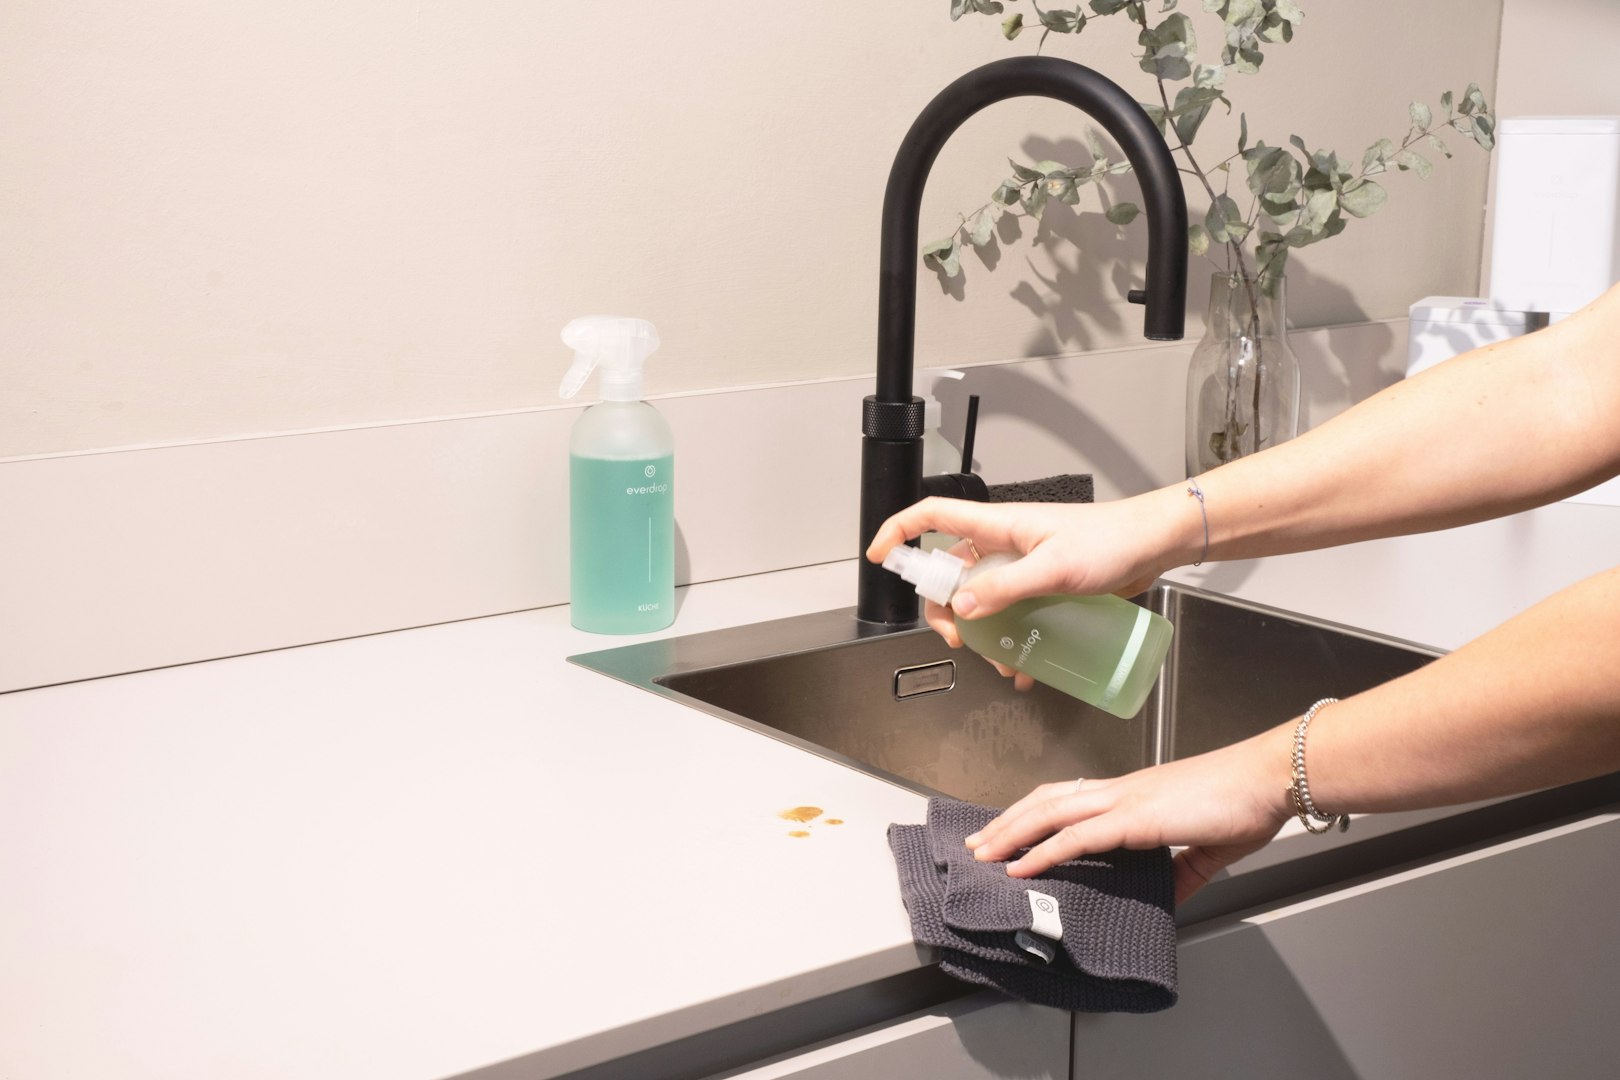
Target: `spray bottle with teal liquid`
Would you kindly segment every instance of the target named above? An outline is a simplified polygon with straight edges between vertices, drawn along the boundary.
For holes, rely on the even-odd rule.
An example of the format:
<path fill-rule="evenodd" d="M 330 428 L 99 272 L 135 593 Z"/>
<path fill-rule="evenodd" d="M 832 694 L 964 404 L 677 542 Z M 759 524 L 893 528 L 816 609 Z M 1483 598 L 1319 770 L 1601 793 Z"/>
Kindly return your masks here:
<path fill-rule="evenodd" d="M 642 398 L 644 361 L 660 344 L 653 324 L 636 318 L 592 316 L 573 320 L 562 330 L 562 340 L 576 355 L 559 391 L 564 399 L 574 397 L 597 367 L 601 372 L 601 401 L 587 409 L 571 430 L 570 451 L 571 623 L 577 628 L 598 634 L 644 634 L 669 626 L 674 618 L 673 434 L 666 420 Z"/>

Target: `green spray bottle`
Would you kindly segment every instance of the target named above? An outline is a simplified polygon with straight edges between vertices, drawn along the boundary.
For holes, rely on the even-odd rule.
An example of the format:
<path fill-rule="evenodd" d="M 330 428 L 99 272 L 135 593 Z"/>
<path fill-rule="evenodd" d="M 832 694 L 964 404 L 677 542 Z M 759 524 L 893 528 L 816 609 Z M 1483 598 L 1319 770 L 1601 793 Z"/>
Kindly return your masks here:
<path fill-rule="evenodd" d="M 980 654 L 1121 718 L 1131 718 L 1140 710 L 1158 678 L 1172 639 L 1172 625 L 1164 617 L 1116 596 L 1062 595 L 1024 599 L 991 616 L 954 620 L 964 643 Z M 944 550 L 923 550 L 902 545 L 890 550 L 882 565 L 914 585 L 919 595 L 943 605 L 976 574 L 1016 561 L 1013 555 L 994 552 L 970 567 Z"/>
<path fill-rule="evenodd" d="M 590 316 L 572 320 L 562 331 L 562 341 L 575 352 L 575 360 L 561 383 L 562 398 L 574 398 L 594 370 L 601 369 L 601 401 L 587 409 L 573 427 L 570 440 L 570 620 L 576 628 L 602 634 L 643 634 L 668 627 L 674 619 L 674 540 L 673 435 L 667 421 L 643 399 L 643 363 L 660 343 L 654 324 L 638 318 Z"/>

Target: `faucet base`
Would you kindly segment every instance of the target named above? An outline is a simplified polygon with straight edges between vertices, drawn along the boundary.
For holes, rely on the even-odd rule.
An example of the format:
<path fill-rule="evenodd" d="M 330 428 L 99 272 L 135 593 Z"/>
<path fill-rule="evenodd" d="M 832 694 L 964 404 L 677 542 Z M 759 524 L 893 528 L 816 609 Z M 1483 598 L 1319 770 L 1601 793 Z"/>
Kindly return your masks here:
<path fill-rule="evenodd" d="M 884 521 L 893 513 L 917 502 L 922 496 L 922 466 L 923 445 L 920 434 L 915 439 L 882 439 L 862 436 L 862 487 L 860 509 L 860 550 L 862 554 L 858 582 L 857 618 L 863 621 L 888 625 L 911 625 L 919 620 L 919 601 L 913 589 L 897 576 L 864 559 L 864 553 Z"/>

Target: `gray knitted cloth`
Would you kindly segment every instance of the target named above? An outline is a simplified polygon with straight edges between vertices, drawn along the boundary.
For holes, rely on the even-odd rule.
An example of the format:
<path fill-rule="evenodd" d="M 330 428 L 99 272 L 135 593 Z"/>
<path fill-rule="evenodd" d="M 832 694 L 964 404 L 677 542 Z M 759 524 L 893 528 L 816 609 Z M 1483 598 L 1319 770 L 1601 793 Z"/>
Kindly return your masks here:
<path fill-rule="evenodd" d="M 926 826 L 892 824 L 887 831 L 915 940 L 937 949 L 942 970 L 968 982 L 989 986 L 1030 1002 L 1081 1012 L 1154 1012 L 1173 1006 L 1177 996 L 1176 952 L 1171 861 L 1168 849 L 1117 852 L 1065 862 L 1032 879 L 1009 878 L 1002 863 L 979 863 L 965 847 L 964 838 L 984 827 L 1001 811 L 943 798 L 930 800 Z"/>
<path fill-rule="evenodd" d="M 993 503 L 1035 502 L 1089 503 L 1094 501 L 1094 483 L 1092 474 L 1063 474 L 1034 480 L 1020 481 L 988 486 L 989 501 Z"/>

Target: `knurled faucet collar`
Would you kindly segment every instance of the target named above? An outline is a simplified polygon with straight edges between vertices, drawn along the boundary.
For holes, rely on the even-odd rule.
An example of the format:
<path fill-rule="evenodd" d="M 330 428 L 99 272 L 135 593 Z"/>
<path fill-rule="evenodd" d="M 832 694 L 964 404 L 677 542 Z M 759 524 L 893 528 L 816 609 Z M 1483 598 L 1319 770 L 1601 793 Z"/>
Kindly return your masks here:
<path fill-rule="evenodd" d="M 874 394 L 863 399 L 862 434 L 868 437 L 888 441 L 898 441 L 922 438 L 925 424 L 925 401 L 915 395 L 905 402 L 880 401 Z"/>

